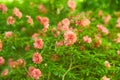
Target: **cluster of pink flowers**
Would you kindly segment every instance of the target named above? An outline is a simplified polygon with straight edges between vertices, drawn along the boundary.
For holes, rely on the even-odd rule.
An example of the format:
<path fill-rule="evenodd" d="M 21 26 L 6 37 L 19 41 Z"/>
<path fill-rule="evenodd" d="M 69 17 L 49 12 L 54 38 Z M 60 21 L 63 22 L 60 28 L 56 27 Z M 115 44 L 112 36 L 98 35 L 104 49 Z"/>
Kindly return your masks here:
<path fill-rule="evenodd" d="M 21 58 L 16 61 L 14 61 L 11 57 L 8 61 L 8 66 L 9 64 L 10 68 L 18 68 L 20 66 L 25 67 L 26 63 L 22 58 L 21 60 Z"/>
<path fill-rule="evenodd" d="M 109 33 L 108 29 L 101 24 L 98 24 L 97 26 L 98 30 L 105 34 L 108 34 Z"/>
<path fill-rule="evenodd" d="M 29 72 L 29 76 L 30 76 L 35 79 L 38 80 L 42 75 L 41 71 L 38 69 L 34 67 L 30 66 L 28 70 Z"/>
<path fill-rule="evenodd" d="M 49 26 L 49 19 L 46 17 L 37 16 L 36 19 L 44 26 L 43 30 L 46 32 Z"/>
<path fill-rule="evenodd" d="M 39 64 L 42 62 L 42 56 L 37 52 L 36 51 L 33 55 L 32 60 L 34 63 Z"/>
<path fill-rule="evenodd" d="M 65 32 L 64 35 L 64 44 L 67 46 L 69 46 L 73 44 L 77 41 L 77 37 L 75 33 L 72 31 L 69 30 Z"/>
<path fill-rule="evenodd" d="M 70 22 L 68 18 L 63 19 L 61 22 L 58 23 L 57 27 L 59 31 L 65 31 L 69 30 L 69 28 Z"/>

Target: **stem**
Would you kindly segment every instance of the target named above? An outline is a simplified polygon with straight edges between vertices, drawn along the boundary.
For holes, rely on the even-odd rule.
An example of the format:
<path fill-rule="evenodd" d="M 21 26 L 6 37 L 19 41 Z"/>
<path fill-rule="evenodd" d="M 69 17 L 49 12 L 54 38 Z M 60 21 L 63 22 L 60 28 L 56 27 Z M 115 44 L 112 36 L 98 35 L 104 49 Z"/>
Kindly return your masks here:
<path fill-rule="evenodd" d="M 64 74 L 62 77 L 62 80 L 65 80 L 65 77 L 67 74 L 71 69 L 72 65 L 72 60 L 71 62 L 68 69 Z"/>
<path fill-rule="evenodd" d="M 48 75 L 48 79 L 46 80 L 50 80 L 50 77 L 51 73 L 49 71 Z"/>
<path fill-rule="evenodd" d="M 23 69 L 28 73 L 28 74 L 31 78 L 32 79 L 33 79 L 32 76 L 31 76 L 26 68 Z"/>

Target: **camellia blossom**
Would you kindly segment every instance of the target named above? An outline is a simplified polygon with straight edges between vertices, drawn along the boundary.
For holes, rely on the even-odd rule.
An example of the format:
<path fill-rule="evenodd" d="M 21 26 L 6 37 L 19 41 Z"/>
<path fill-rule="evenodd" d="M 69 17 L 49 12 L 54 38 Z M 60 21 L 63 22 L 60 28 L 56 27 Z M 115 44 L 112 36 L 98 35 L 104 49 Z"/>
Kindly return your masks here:
<path fill-rule="evenodd" d="M 35 49 L 42 49 L 44 44 L 43 40 L 41 39 L 35 39 L 34 46 Z"/>
<path fill-rule="evenodd" d="M 42 62 L 42 56 L 37 52 L 36 51 L 33 55 L 32 60 L 34 63 L 39 64 Z"/>
<path fill-rule="evenodd" d="M 22 14 L 19 9 L 15 7 L 13 10 L 13 14 L 20 19 L 22 18 Z"/>
<path fill-rule="evenodd" d="M 75 1 L 71 0 L 68 0 L 68 6 L 71 10 L 75 10 L 76 6 L 76 5 Z"/>
<path fill-rule="evenodd" d="M 92 41 L 92 39 L 88 36 L 87 35 L 83 37 L 83 41 L 87 43 L 91 43 Z"/>
<path fill-rule="evenodd" d="M 37 80 L 41 77 L 42 74 L 40 70 L 31 66 L 30 65 L 28 72 L 29 70 L 29 75 L 33 78 Z"/>
<path fill-rule="evenodd" d="M 9 31 L 5 32 L 4 38 L 7 38 L 12 36 L 12 31 Z"/>
<path fill-rule="evenodd" d="M 7 24 L 10 25 L 14 24 L 15 22 L 15 18 L 11 16 L 10 15 L 7 19 Z"/>
<path fill-rule="evenodd" d="M 108 29 L 101 24 L 99 24 L 97 25 L 98 31 L 99 29 L 102 33 L 107 34 L 109 33 Z"/>
<path fill-rule="evenodd" d="M 105 61 L 104 64 L 106 68 L 110 68 L 111 66 L 109 62 L 107 61 Z"/>
<path fill-rule="evenodd" d="M 26 18 L 27 16 L 27 21 L 30 25 L 34 25 L 32 24 L 34 23 L 32 18 L 30 18 L 32 17 L 27 15 Z"/>
<path fill-rule="evenodd" d="M 77 37 L 75 33 L 69 30 L 65 32 L 64 35 L 64 42 L 66 46 L 72 45 L 73 44 L 77 41 Z"/>
<path fill-rule="evenodd" d="M 1 76 L 6 76 L 8 73 L 8 69 L 4 69 L 6 70 L 2 71 Z"/>
<path fill-rule="evenodd" d="M 0 53 L 2 50 L 3 45 L 1 39 L 0 41 Z"/>
<path fill-rule="evenodd" d="M 103 75 L 102 80 L 110 80 L 110 78 L 107 78 L 105 75 L 104 77 Z"/>
<path fill-rule="evenodd" d="M 0 65 L 3 65 L 5 62 L 4 58 L 1 56 L 0 57 Z"/>
<path fill-rule="evenodd" d="M 2 13 L 6 13 L 8 10 L 9 9 L 5 6 L 7 5 L 1 4 L 0 5 L 0 11 L 1 9 Z"/>

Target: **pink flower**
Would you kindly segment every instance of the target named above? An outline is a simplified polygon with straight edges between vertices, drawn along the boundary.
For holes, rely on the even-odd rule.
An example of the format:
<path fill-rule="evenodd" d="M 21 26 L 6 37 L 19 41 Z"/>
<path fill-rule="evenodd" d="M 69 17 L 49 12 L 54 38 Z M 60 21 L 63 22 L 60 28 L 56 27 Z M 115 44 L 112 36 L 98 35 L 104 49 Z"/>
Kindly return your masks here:
<path fill-rule="evenodd" d="M 72 45 L 73 44 L 77 41 L 77 37 L 75 33 L 69 30 L 70 31 L 66 31 L 64 34 L 64 42 L 66 46 Z"/>
<path fill-rule="evenodd" d="M 25 62 L 24 60 L 20 58 L 20 59 L 17 60 L 18 64 L 19 65 L 23 67 L 24 67 L 26 63 Z"/>
<path fill-rule="evenodd" d="M 1 76 L 6 76 L 8 73 L 8 69 L 5 69 L 1 74 Z"/>
<path fill-rule="evenodd" d="M 101 10 L 99 10 L 98 15 L 100 17 L 104 16 L 103 15 L 103 11 Z"/>
<path fill-rule="evenodd" d="M 117 21 L 116 27 L 120 28 L 120 18 L 118 18 Z"/>
<path fill-rule="evenodd" d="M 27 28 L 23 27 L 21 29 L 22 32 L 26 31 L 26 29 Z"/>
<path fill-rule="evenodd" d="M 7 5 L 1 4 L 0 5 L 0 10 L 2 10 L 2 13 L 6 13 L 8 10 L 9 9 L 5 6 Z"/>
<path fill-rule="evenodd" d="M 87 43 L 91 43 L 92 41 L 92 39 L 88 36 L 84 36 L 83 39 L 83 41 Z"/>
<path fill-rule="evenodd" d="M 34 63 L 39 64 L 42 62 L 42 56 L 37 52 L 36 51 L 33 55 L 32 60 Z"/>
<path fill-rule="evenodd" d="M 42 49 L 44 44 L 43 40 L 41 39 L 35 39 L 34 46 L 35 49 Z"/>
<path fill-rule="evenodd" d="M 45 31 L 43 32 L 46 32 L 49 26 L 49 19 L 46 17 L 37 16 L 36 19 L 44 26 L 43 30 Z"/>
<path fill-rule="evenodd" d="M 1 56 L 0 57 L 0 65 L 3 65 L 5 62 L 4 58 Z"/>
<path fill-rule="evenodd" d="M 52 54 L 51 61 L 55 61 L 59 60 L 59 56 L 56 54 Z"/>
<path fill-rule="evenodd" d="M 27 15 L 26 18 L 27 16 L 27 21 L 30 25 L 34 25 L 32 24 L 34 23 L 32 18 L 30 18 L 32 17 Z"/>
<path fill-rule="evenodd" d="M 58 23 L 57 27 L 59 31 L 67 31 L 69 28 L 70 22 L 68 18 L 63 19 L 61 22 Z"/>
<path fill-rule="evenodd" d="M 0 53 L 2 50 L 3 45 L 1 39 L 0 41 Z"/>
<path fill-rule="evenodd" d="M 38 33 L 34 33 L 32 36 L 33 39 L 38 39 L 39 34 Z"/>
<path fill-rule="evenodd" d="M 10 25 L 14 24 L 15 22 L 15 18 L 11 16 L 10 15 L 7 19 L 7 24 Z"/>
<path fill-rule="evenodd" d="M 29 74 L 32 78 L 37 79 L 39 79 L 41 76 L 42 75 L 40 70 L 33 67 L 29 67 Z"/>
<path fill-rule="evenodd" d="M 61 46 L 65 43 L 63 41 L 57 42 L 56 40 L 56 46 L 60 47 Z"/>
<path fill-rule="evenodd" d="M 105 61 L 104 64 L 106 68 L 110 68 L 111 67 L 109 62 L 107 61 Z"/>
<path fill-rule="evenodd" d="M 66 18 L 62 20 L 62 24 L 68 26 L 70 25 L 70 22 L 68 18 Z"/>
<path fill-rule="evenodd" d="M 118 49 L 117 54 L 120 55 L 120 50 L 119 51 Z"/>
<path fill-rule="evenodd" d="M 118 37 L 113 41 L 116 41 L 116 43 L 120 43 L 120 33 L 118 33 L 117 35 Z"/>
<path fill-rule="evenodd" d="M 99 29 L 102 33 L 107 34 L 109 33 L 108 29 L 102 25 L 100 24 L 97 25 L 98 31 Z"/>
<path fill-rule="evenodd" d="M 5 32 L 5 33 L 4 37 L 7 38 L 12 36 L 12 31 L 9 31 Z"/>
<path fill-rule="evenodd" d="M 58 37 L 60 35 L 60 31 L 56 30 L 56 28 L 52 28 L 51 32 L 53 33 L 54 37 Z"/>
<path fill-rule="evenodd" d="M 16 61 L 9 61 L 8 63 L 11 69 L 12 68 L 18 68 L 18 62 Z"/>
<path fill-rule="evenodd" d="M 89 25 L 90 24 L 90 20 L 88 19 L 82 19 L 81 21 L 80 19 L 80 24 L 79 22 L 80 26 L 85 27 Z"/>
<path fill-rule="evenodd" d="M 13 10 L 13 14 L 20 19 L 22 18 L 22 14 L 19 9 L 15 7 Z"/>
<path fill-rule="evenodd" d="M 104 77 L 103 75 L 102 80 L 110 80 L 110 78 L 107 78 L 105 75 Z"/>
<path fill-rule="evenodd" d="M 68 0 L 68 7 L 73 10 L 75 10 L 76 6 L 76 3 L 72 0 Z"/>
<path fill-rule="evenodd" d="M 104 24 L 108 24 L 109 20 L 110 22 L 111 16 L 109 15 L 105 16 L 104 17 Z"/>
<path fill-rule="evenodd" d="M 38 7 L 38 8 L 42 13 L 46 13 L 47 11 L 44 5 L 42 4 L 41 3 Z"/>
<path fill-rule="evenodd" d="M 30 45 L 26 45 L 25 48 L 26 51 L 29 51 L 30 49 Z"/>

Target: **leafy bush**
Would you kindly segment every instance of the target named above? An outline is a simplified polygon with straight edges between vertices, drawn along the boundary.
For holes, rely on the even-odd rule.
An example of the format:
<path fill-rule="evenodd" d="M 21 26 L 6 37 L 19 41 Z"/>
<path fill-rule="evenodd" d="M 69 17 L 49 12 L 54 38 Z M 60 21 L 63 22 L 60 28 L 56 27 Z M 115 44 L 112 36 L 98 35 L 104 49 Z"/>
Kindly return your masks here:
<path fill-rule="evenodd" d="M 0 4 L 0 62 L 0 79 L 5 80 L 31 80 L 35 79 L 42 80 L 110 80 L 108 79 L 115 80 L 120 80 L 120 62 L 119 64 L 120 56 L 120 30 L 119 32 L 120 24 L 120 12 L 114 10 L 117 10 L 117 6 L 116 6 L 110 10 L 112 0 L 75 0 L 77 1 L 69 0 L 29 0 L 25 0 L 21 1 L 15 0 L 11 3 L 8 2 Z M 114 4 L 119 4 L 119 0 L 115 0 Z M 105 3 L 107 6 L 104 7 Z"/>

